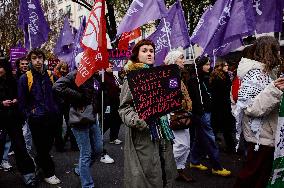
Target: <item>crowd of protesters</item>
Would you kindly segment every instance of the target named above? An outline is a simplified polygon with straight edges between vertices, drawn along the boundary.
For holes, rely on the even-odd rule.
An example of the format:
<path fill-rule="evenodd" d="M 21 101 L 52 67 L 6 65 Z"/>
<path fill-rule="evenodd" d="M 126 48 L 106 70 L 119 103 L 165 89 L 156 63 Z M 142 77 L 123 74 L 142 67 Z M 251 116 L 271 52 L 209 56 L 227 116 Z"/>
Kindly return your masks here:
<path fill-rule="evenodd" d="M 238 148 L 245 151 L 237 154 L 242 155 L 246 161 L 237 178 L 234 187 L 266 187 L 271 174 L 279 108 L 282 98 L 284 87 L 284 78 L 280 76 L 282 63 L 279 54 L 279 43 L 274 37 L 259 37 L 252 45 L 246 48 L 237 68 L 230 74 L 229 68 L 230 64 L 224 59 L 218 58 L 214 64 L 208 57 L 198 57 L 190 69 L 186 70 L 183 52 L 176 50 L 169 52 L 165 58 L 164 65 L 178 65 L 182 79 L 180 88 L 182 95 L 182 111 L 186 112 L 191 122 L 190 126 L 180 130 L 172 130 L 170 117 L 173 113 L 159 117 L 152 125 L 141 119 L 135 109 L 131 92 L 126 76 L 132 71 L 153 68 L 155 57 L 155 46 L 152 41 L 143 39 L 133 47 L 131 56 L 124 68 L 124 78 L 117 77 L 113 72 L 113 64 L 103 72 L 104 78 L 97 72 L 83 84 L 79 88 L 75 82 L 77 70 L 69 71 L 68 63 L 60 61 L 53 71 L 48 70 L 44 63 L 46 59 L 45 54 L 41 49 L 32 49 L 28 55 L 17 60 L 17 69 L 14 75 L 9 62 L 5 59 L 1 59 L 0 66 L 0 144 L 1 168 L 7 171 L 11 169 L 7 155 L 10 149 L 15 153 L 16 167 L 23 177 L 24 183 L 30 187 L 36 187 L 39 180 L 43 180 L 50 184 L 61 184 L 60 176 L 55 175 L 55 165 L 49 153 L 54 145 L 57 152 L 66 152 L 66 143 L 70 140 L 71 150 L 79 152 L 79 165 L 73 170 L 80 178 L 82 188 L 95 187 L 95 179 L 91 173 L 92 164 L 98 159 L 105 164 L 114 162 L 103 146 L 103 134 L 110 129 L 109 142 L 117 145 L 123 143 L 118 137 L 121 124 L 125 124 L 124 163 L 124 187 L 174 187 L 175 180 L 184 181 L 190 183 L 199 179 L 186 173 L 185 168 L 193 168 L 203 171 L 210 169 L 212 175 L 226 177 L 231 175 L 231 171 L 221 164 L 218 140 L 223 136 L 225 144 L 225 152 L 229 154 L 236 153 Z M 84 111 L 90 109 L 92 118 L 89 122 L 77 124 L 73 122 L 72 115 L 75 111 Z M 80 53 L 76 58 L 77 67 L 81 58 Z M 208 166 L 203 163 L 205 157 L 209 159 Z M 63 124 L 68 128 L 63 136 Z M 99 126 L 103 116 L 104 127 Z M 102 94 L 105 100 L 102 107 Z M 156 130 L 161 134 L 155 134 Z"/>

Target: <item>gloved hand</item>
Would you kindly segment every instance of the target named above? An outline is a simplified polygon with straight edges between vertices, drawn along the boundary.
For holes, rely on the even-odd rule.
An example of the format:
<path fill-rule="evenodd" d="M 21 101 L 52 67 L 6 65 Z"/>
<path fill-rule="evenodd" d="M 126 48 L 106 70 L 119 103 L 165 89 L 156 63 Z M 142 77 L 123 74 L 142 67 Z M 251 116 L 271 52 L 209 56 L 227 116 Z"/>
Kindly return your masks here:
<path fill-rule="evenodd" d="M 145 129 L 145 128 L 149 128 L 148 127 L 147 123 L 143 120 L 138 118 L 138 117 L 134 118 L 133 117 L 132 124 L 135 129 L 136 128 L 137 128 L 141 131 Z"/>

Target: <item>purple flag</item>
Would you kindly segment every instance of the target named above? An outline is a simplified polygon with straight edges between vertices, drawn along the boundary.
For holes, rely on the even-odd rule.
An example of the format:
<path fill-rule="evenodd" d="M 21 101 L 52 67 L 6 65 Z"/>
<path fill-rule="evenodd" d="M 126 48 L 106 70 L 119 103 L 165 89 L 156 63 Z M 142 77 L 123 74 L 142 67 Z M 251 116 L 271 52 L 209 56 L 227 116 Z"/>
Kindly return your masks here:
<path fill-rule="evenodd" d="M 70 69 L 73 70 L 74 70 L 76 66 L 74 65 L 76 65 L 75 61 L 75 57 L 80 53 L 83 52 L 83 49 L 80 44 L 81 38 L 83 35 L 86 25 L 86 17 L 84 16 L 80 26 L 75 36 L 74 42 L 74 46 L 72 54 L 72 58 L 70 64 Z"/>
<path fill-rule="evenodd" d="M 40 47 L 42 44 L 48 40 L 48 34 L 50 31 L 49 25 L 45 19 L 43 11 L 41 7 L 40 2 L 39 0 L 20 0 L 19 17 L 18 23 L 19 27 L 23 30 L 25 37 L 25 46 L 27 49 Z M 29 39 L 29 35 L 30 37 L 32 39 Z"/>
<path fill-rule="evenodd" d="M 191 41 L 200 45 L 203 49 L 203 54 L 213 55 L 213 50 L 215 50 L 227 43 L 238 40 L 243 36 L 250 35 L 254 33 L 255 23 L 253 12 L 252 0 L 217 0 L 213 7 L 209 7 L 206 11 L 202 16 L 191 37 Z"/>
<path fill-rule="evenodd" d="M 213 55 L 218 56 L 223 56 L 234 50 L 235 50 L 240 47 L 244 45 L 243 44 L 242 38 L 239 38 L 239 39 L 232 41 L 223 45 L 218 48 L 213 50 Z"/>
<path fill-rule="evenodd" d="M 154 42 L 156 47 L 155 52 L 155 65 L 160 65 L 162 64 L 165 57 L 170 50 L 170 45 L 172 49 L 180 47 L 188 47 L 190 44 L 190 38 L 189 38 L 187 26 L 185 20 L 184 15 L 180 1 L 179 0 L 171 7 L 166 18 L 162 19 L 156 31 L 151 35 L 147 38 Z M 170 44 L 169 45 L 168 35 L 170 40 Z"/>
<path fill-rule="evenodd" d="M 117 35 L 119 35 L 123 33 L 124 32 L 129 32 L 146 23 L 149 21 L 158 19 L 166 15 L 167 10 L 165 5 L 164 0 L 133 0 L 133 1 L 128 10 L 117 29 Z"/>
<path fill-rule="evenodd" d="M 69 22 L 67 17 L 65 17 L 63 27 L 61 30 L 61 31 L 54 49 L 54 54 L 58 55 L 56 56 L 65 55 L 72 52 L 72 45 L 74 42 L 74 40 L 71 27 L 70 26 Z"/>
<path fill-rule="evenodd" d="M 253 0 L 253 6 L 255 15 L 256 23 L 256 31 L 259 35 L 261 33 L 276 32 L 280 32 L 282 31 L 283 13 L 283 7 L 281 7 L 281 3 L 284 4 L 282 0 Z"/>

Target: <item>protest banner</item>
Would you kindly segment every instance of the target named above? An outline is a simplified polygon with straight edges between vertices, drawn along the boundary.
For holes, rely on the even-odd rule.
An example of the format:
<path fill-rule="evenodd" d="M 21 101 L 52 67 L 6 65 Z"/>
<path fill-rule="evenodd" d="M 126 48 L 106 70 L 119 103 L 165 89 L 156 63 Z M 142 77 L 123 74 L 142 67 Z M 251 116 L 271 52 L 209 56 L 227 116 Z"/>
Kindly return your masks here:
<path fill-rule="evenodd" d="M 15 70 L 17 69 L 16 65 L 15 61 L 16 63 L 16 60 L 22 57 L 26 56 L 27 52 L 28 51 L 24 48 L 20 48 L 22 47 L 18 48 L 11 48 L 10 51 L 10 61 L 12 69 Z"/>
<path fill-rule="evenodd" d="M 130 58 L 131 54 L 131 50 L 126 50 L 114 49 L 110 49 L 109 51 L 108 49 L 109 56 L 109 60 L 113 65 L 113 70 L 116 71 L 120 71 L 124 66 L 126 64 L 128 59 Z"/>
<path fill-rule="evenodd" d="M 182 105 L 181 81 L 179 69 L 177 65 L 170 65 L 168 66 L 159 66 L 154 68 L 148 69 L 142 69 L 137 71 L 133 71 L 128 74 L 127 78 L 130 90 L 133 98 L 134 104 L 135 109 L 139 116 L 139 118 L 145 120 L 146 122 L 153 120 L 169 113 L 173 111 L 181 109 Z"/>
<path fill-rule="evenodd" d="M 54 69 L 60 61 L 59 59 L 49 59 L 47 60 L 47 64 L 48 70 L 49 70 L 53 71 Z"/>

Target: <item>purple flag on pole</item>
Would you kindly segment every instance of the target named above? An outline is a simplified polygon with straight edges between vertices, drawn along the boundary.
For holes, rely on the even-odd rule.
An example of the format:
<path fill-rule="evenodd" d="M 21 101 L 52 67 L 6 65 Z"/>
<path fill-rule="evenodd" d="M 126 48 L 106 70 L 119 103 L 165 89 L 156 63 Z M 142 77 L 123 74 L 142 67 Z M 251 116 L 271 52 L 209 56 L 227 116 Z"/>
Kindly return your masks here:
<path fill-rule="evenodd" d="M 45 19 L 43 11 L 41 7 L 40 2 L 39 0 L 20 0 L 20 4 L 19 13 L 18 23 L 19 27 L 23 30 L 25 37 L 25 46 L 27 49 L 40 47 L 42 44 L 48 40 L 48 34 L 50 31 L 49 25 Z"/>
<path fill-rule="evenodd" d="M 73 52 L 72 53 L 72 59 L 70 63 L 70 69 L 73 70 L 75 69 L 76 65 L 75 61 L 75 57 L 80 53 L 83 52 L 83 49 L 80 44 L 81 38 L 83 35 L 86 25 L 86 17 L 83 17 L 83 19 L 79 28 L 75 36 Z"/>
<path fill-rule="evenodd" d="M 259 35 L 261 33 L 276 32 L 280 32 L 282 31 L 283 13 L 283 7 L 281 7 L 281 4 L 283 4 L 283 0 L 253 0 L 253 6 L 255 15 L 256 23 L 256 31 Z"/>
<path fill-rule="evenodd" d="M 199 22 L 195 29 L 191 38 L 192 42 L 200 45 L 203 49 L 203 55 L 205 54 L 212 55 L 214 49 L 217 49 L 225 44 L 233 41 L 238 40 L 243 36 L 250 35 L 254 33 L 255 24 L 253 8 L 251 0 L 217 0 L 213 7 L 212 6 L 208 8 L 199 21 Z"/>
<path fill-rule="evenodd" d="M 235 50 L 240 47 L 244 45 L 243 44 L 242 38 L 239 38 L 239 39 L 232 41 L 223 45 L 218 48 L 213 50 L 213 55 L 218 56 L 223 56 L 234 50 Z"/>
<path fill-rule="evenodd" d="M 160 65 L 162 64 L 165 57 L 170 50 L 170 45 L 172 49 L 174 48 L 183 47 L 188 47 L 190 44 L 190 39 L 188 33 L 188 31 L 181 4 L 179 0 L 171 7 L 166 18 L 162 19 L 161 19 L 160 23 L 156 31 L 151 35 L 147 38 L 154 42 L 156 47 L 155 52 L 155 65 Z M 169 39 L 170 40 L 170 44 L 169 43 Z M 168 36 L 167 34 L 168 31 Z"/>
<path fill-rule="evenodd" d="M 54 54 L 58 55 L 56 56 L 65 55 L 72 52 L 72 45 L 74 42 L 73 34 L 67 17 L 65 17 L 63 27 L 61 30 L 61 31 L 54 49 Z"/>
<path fill-rule="evenodd" d="M 133 1 L 118 27 L 117 31 L 117 35 L 119 35 L 123 33 L 124 32 L 129 32 L 146 23 L 152 20 L 155 20 L 160 18 L 166 15 L 167 11 L 164 1 L 165 0 L 133 0 Z"/>

